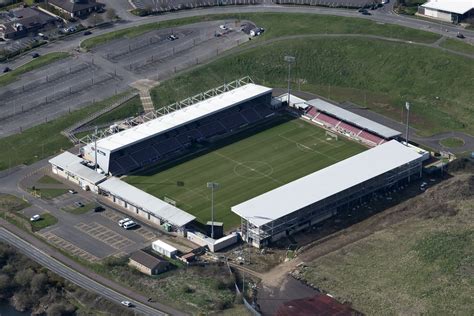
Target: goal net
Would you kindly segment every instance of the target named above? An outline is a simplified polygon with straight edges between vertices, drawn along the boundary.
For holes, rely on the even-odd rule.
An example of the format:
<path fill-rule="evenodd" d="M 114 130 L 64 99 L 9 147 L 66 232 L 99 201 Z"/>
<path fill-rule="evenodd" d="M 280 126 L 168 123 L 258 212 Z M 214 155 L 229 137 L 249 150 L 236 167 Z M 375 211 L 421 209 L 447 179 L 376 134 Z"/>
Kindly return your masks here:
<path fill-rule="evenodd" d="M 325 134 L 328 141 L 329 140 L 336 140 L 337 142 L 338 138 L 338 135 L 334 133 L 328 131 L 327 130 Z"/>

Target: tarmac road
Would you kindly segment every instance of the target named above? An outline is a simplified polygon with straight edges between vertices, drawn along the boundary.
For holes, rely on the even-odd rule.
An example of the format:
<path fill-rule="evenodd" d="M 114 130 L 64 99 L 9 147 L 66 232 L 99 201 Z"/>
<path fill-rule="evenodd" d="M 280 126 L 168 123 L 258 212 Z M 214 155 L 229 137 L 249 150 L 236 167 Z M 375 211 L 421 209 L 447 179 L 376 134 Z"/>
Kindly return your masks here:
<path fill-rule="evenodd" d="M 0 239 L 5 242 L 10 244 L 16 248 L 21 252 L 35 261 L 75 284 L 85 289 L 98 294 L 110 300 L 119 304 L 124 300 L 130 300 L 134 305 L 133 309 L 144 315 L 167 315 L 166 313 L 133 300 L 109 288 L 74 270 L 68 267 L 37 248 L 31 244 L 23 240 L 14 234 L 2 227 L 0 230 Z"/>

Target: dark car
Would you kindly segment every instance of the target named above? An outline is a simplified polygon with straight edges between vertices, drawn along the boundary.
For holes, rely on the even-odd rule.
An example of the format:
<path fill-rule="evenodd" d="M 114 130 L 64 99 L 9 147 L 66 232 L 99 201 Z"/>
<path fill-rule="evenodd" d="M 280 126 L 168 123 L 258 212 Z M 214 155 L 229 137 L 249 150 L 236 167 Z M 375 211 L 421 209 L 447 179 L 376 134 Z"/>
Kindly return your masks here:
<path fill-rule="evenodd" d="M 458 32 L 456 36 L 457 38 L 464 39 L 465 37 L 462 33 Z"/>
<path fill-rule="evenodd" d="M 90 31 L 85 31 L 83 34 L 85 36 L 90 35 L 93 33 Z"/>
<path fill-rule="evenodd" d="M 37 58 L 41 55 L 38 53 L 33 53 L 32 56 L 32 58 Z"/>
<path fill-rule="evenodd" d="M 364 11 L 360 14 L 365 15 L 371 15 L 371 13 L 367 11 Z"/>
<path fill-rule="evenodd" d="M 359 8 L 358 11 L 360 13 L 367 11 L 365 8 Z"/>
<path fill-rule="evenodd" d="M 6 73 L 11 71 L 11 68 L 7 67 L 6 66 L 3 70 L 3 73 Z"/>
<path fill-rule="evenodd" d="M 104 207 L 100 206 L 98 206 L 94 208 L 94 212 L 100 212 L 104 210 Z"/>

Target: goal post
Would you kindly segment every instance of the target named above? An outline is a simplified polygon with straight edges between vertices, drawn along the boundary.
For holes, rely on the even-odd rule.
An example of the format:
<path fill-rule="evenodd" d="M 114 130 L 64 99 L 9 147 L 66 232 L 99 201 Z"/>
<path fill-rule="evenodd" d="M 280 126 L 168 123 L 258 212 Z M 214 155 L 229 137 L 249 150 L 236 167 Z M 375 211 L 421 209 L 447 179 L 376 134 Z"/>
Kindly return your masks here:
<path fill-rule="evenodd" d="M 338 135 L 335 133 L 328 131 L 326 131 L 325 134 L 327 138 L 327 140 L 336 140 L 337 142 L 338 138 Z"/>

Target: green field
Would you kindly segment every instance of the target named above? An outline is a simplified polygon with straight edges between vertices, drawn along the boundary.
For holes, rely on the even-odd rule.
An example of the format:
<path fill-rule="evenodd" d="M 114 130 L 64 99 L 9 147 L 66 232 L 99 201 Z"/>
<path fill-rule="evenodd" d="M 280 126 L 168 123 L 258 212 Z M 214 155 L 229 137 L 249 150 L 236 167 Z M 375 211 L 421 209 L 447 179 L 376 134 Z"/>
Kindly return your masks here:
<path fill-rule="evenodd" d="M 168 197 L 176 201 L 177 206 L 197 217 L 202 223 L 210 220 L 211 191 L 205 187 L 207 182 L 216 180 L 220 185 L 219 190 L 215 192 L 215 220 L 224 222 L 227 230 L 240 224 L 240 218 L 230 211 L 230 207 L 261 194 L 365 150 L 363 146 L 344 139 L 328 140 L 324 130 L 301 120 L 285 117 L 275 119 L 273 126 L 258 132 L 248 131 L 238 139 L 226 140 L 227 144 L 218 145 L 207 153 L 168 168 L 164 167 L 150 171 L 146 174 L 126 177 L 125 181 L 159 198 Z M 185 182 L 183 186 L 177 186 L 177 181 Z"/>

